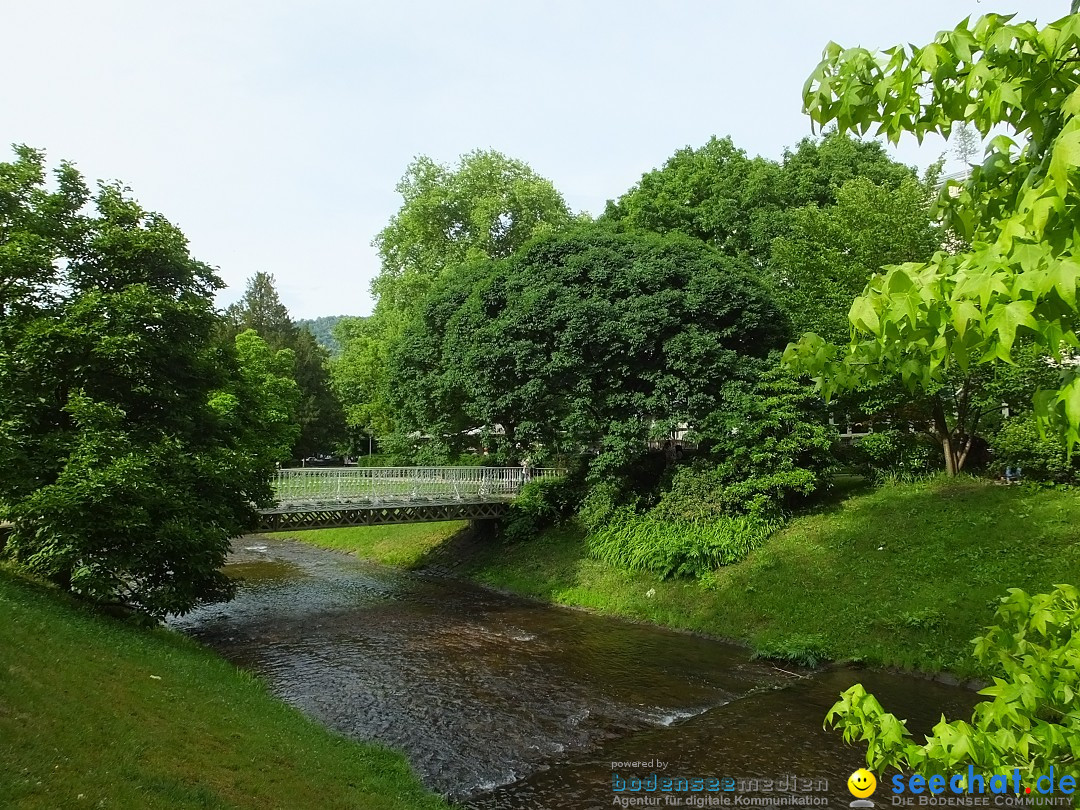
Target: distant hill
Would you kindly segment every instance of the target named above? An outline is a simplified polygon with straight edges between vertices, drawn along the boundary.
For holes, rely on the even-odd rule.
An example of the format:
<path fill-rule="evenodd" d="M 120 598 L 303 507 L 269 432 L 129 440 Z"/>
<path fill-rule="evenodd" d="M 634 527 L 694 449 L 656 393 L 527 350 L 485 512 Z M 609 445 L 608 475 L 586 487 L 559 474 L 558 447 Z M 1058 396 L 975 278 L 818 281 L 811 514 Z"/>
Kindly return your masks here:
<path fill-rule="evenodd" d="M 344 318 L 352 316 L 340 315 L 334 316 L 325 316 L 313 319 L 303 319 L 295 321 L 297 326 L 310 332 L 315 337 L 319 344 L 323 346 L 334 356 L 340 353 L 341 347 L 333 337 L 332 330 L 337 323 Z"/>

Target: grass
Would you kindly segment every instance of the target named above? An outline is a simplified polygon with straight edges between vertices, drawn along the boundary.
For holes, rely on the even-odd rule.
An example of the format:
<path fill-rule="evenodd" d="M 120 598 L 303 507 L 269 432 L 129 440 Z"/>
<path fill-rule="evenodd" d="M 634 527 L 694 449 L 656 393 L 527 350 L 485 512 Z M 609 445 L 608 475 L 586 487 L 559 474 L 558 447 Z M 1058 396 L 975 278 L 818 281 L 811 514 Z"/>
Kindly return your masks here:
<path fill-rule="evenodd" d="M 1076 492 L 1003 487 L 970 479 L 936 480 L 889 486 L 852 495 L 794 520 L 740 563 L 720 568 L 701 580 L 663 579 L 651 574 L 630 572 L 590 558 L 581 529 L 565 526 L 523 543 L 464 544 L 459 572 L 485 584 L 547 600 L 746 642 L 762 653 L 790 660 L 848 660 L 932 672 L 948 671 L 963 677 L 978 675 L 970 655 L 972 638 L 991 622 L 998 599 L 1012 586 L 1042 592 L 1061 582 L 1080 583 L 1080 496 Z"/>
<path fill-rule="evenodd" d="M 396 524 L 377 526 L 319 529 L 275 533 L 269 536 L 297 539 L 324 548 L 352 553 L 360 557 L 384 564 L 405 568 L 412 568 L 424 561 L 430 553 L 454 535 L 468 527 L 468 521 L 449 521 L 434 523 Z"/>
<path fill-rule="evenodd" d="M 326 730 L 270 695 L 261 683 L 185 637 L 163 629 L 149 630 L 94 614 L 65 597 L 0 569 L 0 800 L 3 808 L 247 808 L 448 808 L 420 785 L 402 756 L 379 747 L 351 742 Z"/>

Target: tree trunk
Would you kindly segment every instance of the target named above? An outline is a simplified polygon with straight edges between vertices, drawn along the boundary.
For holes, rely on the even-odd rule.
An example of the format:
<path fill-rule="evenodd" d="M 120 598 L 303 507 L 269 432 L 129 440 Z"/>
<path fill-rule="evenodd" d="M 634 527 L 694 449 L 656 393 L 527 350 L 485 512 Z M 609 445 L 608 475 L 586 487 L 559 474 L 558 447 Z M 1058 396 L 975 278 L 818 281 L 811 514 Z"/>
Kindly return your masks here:
<path fill-rule="evenodd" d="M 946 434 L 940 438 L 944 455 L 946 474 L 950 477 L 955 477 L 959 471 L 958 459 L 955 450 L 953 439 L 950 434 Z"/>
<path fill-rule="evenodd" d="M 946 474 L 950 477 L 954 477 L 958 475 L 966 459 L 967 451 L 961 436 L 955 434 L 948 424 L 943 405 L 939 399 L 935 399 L 932 415 L 932 433 L 941 445 L 944 457 Z"/>

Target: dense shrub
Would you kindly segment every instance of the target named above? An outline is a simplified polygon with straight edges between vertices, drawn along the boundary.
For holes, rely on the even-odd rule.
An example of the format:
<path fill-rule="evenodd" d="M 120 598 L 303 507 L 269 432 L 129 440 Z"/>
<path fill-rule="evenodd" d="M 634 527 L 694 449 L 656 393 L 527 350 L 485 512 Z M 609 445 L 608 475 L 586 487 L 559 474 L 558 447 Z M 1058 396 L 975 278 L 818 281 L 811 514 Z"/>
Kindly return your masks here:
<path fill-rule="evenodd" d="M 511 505 L 509 512 L 500 522 L 500 535 L 509 542 L 520 542 L 529 540 L 545 529 L 572 516 L 577 510 L 581 501 L 582 483 L 578 475 L 571 474 L 559 478 L 534 481 L 523 486 L 520 493 Z"/>
<path fill-rule="evenodd" d="M 768 521 L 779 519 L 808 497 L 828 485 L 835 463 L 833 451 L 836 435 L 827 424 L 827 418 L 811 386 L 801 382 L 778 366 L 766 371 L 753 387 L 731 385 L 727 391 L 727 406 L 711 415 L 698 431 L 705 452 L 691 465 L 678 470 L 655 510 L 655 516 L 671 520 L 695 522 L 725 516 L 746 515 Z"/>
<path fill-rule="evenodd" d="M 614 565 L 632 570 L 654 572 L 664 577 L 701 575 L 718 567 L 739 561 L 765 540 L 779 524 L 745 516 L 720 518 L 705 522 L 677 522 L 650 515 L 640 516 L 625 512 L 616 512 L 615 518 L 597 531 L 590 534 L 587 542 L 590 554 L 596 558 Z"/>
<path fill-rule="evenodd" d="M 784 513 L 784 504 L 791 502 L 796 495 L 808 495 L 817 489 L 817 479 L 812 472 L 805 470 L 787 470 L 739 478 L 729 462 L 714 466 L 700 464 L 682 468 L 675 473 L 670 489 L 662 495 L 660 502 L 651 513 L 657 518 L 686 522 L 696 522 L 714 520 L 722 517 L 744 515 L 763 520 L 780 519 Z"/>
<path fill-rule="evenodd" d="M 849 456 L 856 471 L 875 481 L 880 481 L 887 477 L 911 478 L 931 474 L 942 468 L 941 448 L 929 437 L 924 434 L 903 430 L 887 428 L 867 435 L 853 442 Z"/>
<path fill-rule="evenodd" d="M 991 441 L 991 448 L 994 458 L 994 469 L 1001 473 L 1007 466 L 1022 468 L 1024 478 L 1042 482 L 1075 484 L 1080 483 L 1080 457 L 1074 454 L 1070 460 L 1062 439 L 1055 436 L 1040 437 L 1033 414 L 1006 418 L 1001 428 Z"/>

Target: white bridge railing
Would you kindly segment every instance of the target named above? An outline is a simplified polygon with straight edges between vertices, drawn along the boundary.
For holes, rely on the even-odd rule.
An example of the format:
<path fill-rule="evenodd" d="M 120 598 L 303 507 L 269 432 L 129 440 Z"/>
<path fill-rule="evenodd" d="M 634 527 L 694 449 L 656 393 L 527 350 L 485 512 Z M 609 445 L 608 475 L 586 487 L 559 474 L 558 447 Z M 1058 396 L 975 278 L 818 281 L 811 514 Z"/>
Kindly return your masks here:
<path fill-rule="evenodd" d="M 376 467 L 298 468 L 277 470 L 273 484 L 279 508 L 285 507 L 366 504 L 370 505 L 462 501 L 495 501 L 512 499 L 526 482 L 557 477 L 562 471 L 548 468 L 494 467 Z"/>

